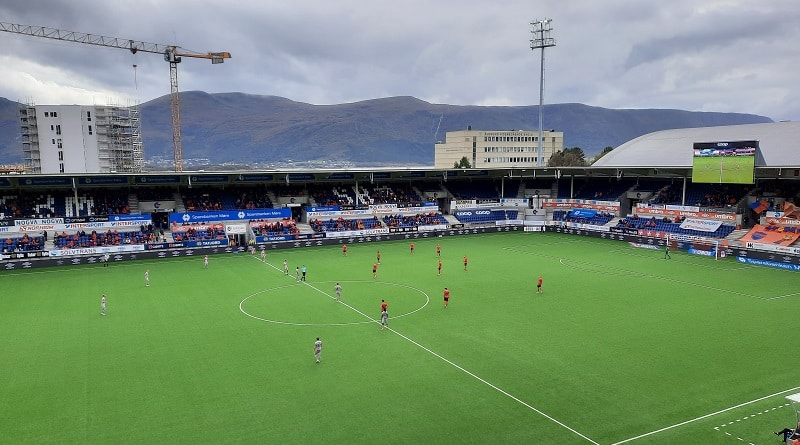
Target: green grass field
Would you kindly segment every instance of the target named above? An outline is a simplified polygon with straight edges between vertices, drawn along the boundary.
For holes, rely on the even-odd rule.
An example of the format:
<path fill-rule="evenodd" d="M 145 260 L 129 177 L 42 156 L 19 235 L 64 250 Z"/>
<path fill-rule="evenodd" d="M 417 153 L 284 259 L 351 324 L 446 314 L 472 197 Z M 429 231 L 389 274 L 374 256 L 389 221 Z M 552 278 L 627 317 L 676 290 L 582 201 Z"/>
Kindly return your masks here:
<path fill-rule="evenodd" d="M 692 183 L 699 183 L 728 184 L 734 183 L 737 184 L 752 184 L 754 181 L 754 174 L 755 156 L 693 156 Z"/>
<path fill-rule="evenodd" d="M 793 411 L 783 396 L 800 390 L 800 379 L 793 359 L 797 345 L 794 319 L 800 308 L 797 273 L 672 252 L 672 260 L 663 260 L 663 252 L 637 249 L 620 242 L 557 234 L 514 233 L 418 240 L 412 256 L 407 242 L 351 244 L 347 258 L 338 246 L 269 252 L 266 264 L 246 253 L 212 256 L 207 271 L 199 257 L 22 271 L 0 271 L 1 419 L 2 443 L 207 443 L 342 444 L 365 443 L 466 444 L 509 443 L 688 444 L 779 443 L 772 432 L 795 423 Z M 389 302 L 390 330 L 382 331 L 377 323 L 381 298 Z M 322 364 L 315 364 L 312 348 L 317 335 L 323 340 Z M 309 281 L 296 284 L 292 271 L 305 263 Z M 443 274 L 437 276 L 436 242 L 442 243 Z M 108 294 L 108 316 L 99 315 L 100 293 Z M 332 300 L 335 282 L 343 284 L 343 304 Z M 377 279 L 371 276 L 377 249 L 383 254 Z M 450 307 L 443 309 L 442 288 L 451 288 Z M 544 277 L 544 294 L 536 295 L 535 279 Z M 282 259 L 287 258 L 293 275 L 283 276 Z M 143 274 L 149 268 L 152 285 L 145 288 Z M 462 256 L 469 255 L 469 271 L 463 271 Z"/>

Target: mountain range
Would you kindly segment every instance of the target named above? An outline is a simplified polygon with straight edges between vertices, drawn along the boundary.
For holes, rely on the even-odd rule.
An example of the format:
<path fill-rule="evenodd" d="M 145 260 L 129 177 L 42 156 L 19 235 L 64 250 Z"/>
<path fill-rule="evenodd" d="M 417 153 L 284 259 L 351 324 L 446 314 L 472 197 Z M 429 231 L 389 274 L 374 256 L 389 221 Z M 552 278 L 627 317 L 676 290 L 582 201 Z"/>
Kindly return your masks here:
<path fill-rule="evenodd" d="M 471 128 L 477 130 L 538 130 L 538 106 L 470 106 L 433 104 L 411 97 L 394 97 L 331 105 L 313 105 L 275 96 L 190 91 L 180 93 L 183 154 L 185 160 L 202 158 L 211 164 L 235 163 L 265 167 L 296 162 L 326 161 L 356 166 L 397 165 L 433 166 L 435 142 L 444 140 L 446 132 Z M 614 147 L 643 134 L 668 129 L 773 122 L 769 117 L 739 113 L 700 112 L 668 109 L 610 109 L 575 103 L 544 105 L 544 128 L 564 132 L 564 147 L 580 147 L 589 158 L 609 146 Z M 170 97 L 166 95 L 141 104 L 143 142 L 146 160 L 163 159 L 171 161 L 173 156 Z M 17 119 L 18 103 L 0 97 L 0 164 L 22 162 L 22 154 Z"/>

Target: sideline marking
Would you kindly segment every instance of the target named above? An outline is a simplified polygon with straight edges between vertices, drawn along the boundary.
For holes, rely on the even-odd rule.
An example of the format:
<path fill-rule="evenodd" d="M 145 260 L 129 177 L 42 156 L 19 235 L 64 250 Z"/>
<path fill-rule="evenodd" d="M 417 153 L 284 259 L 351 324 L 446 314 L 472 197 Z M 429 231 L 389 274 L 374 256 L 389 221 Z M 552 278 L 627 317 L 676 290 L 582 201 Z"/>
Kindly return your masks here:
<path fill-rule="evenodd" d="M 789 389 L 765 396 L 727 408 L 692 419 L 672 425 L 630 438 L 611 444 L 614 445 L 618 445 L 636 440 L 671 429 L 698 421 L 738 408 L 773 397 L 789 392 L 798 390 L 800 387 L 795 387 Z"/>
<path fill-rule="evenodd" d="M 387 329 L 396 335 L 429 353 L 466 374 L 526 407 L 549 420 L 577 435 L 587 441 L 595 445 L 600 445 L 600 444 L 573 428 L 560 421 L 513 395 L 459 365 L 426 347 L 414 340 L 390 327 Z M 369 316 L 363 312 L 343 302 L 342 304 L 359 314 L 368 319 L 367 323 L 375 323 L 380 325 L 380 321 Z M 330 295 L 314 286 L 304 282 L 305 284 L 332 299 Z M 282 274 L 282 269 L 279 270 Z M 273 268 L 277 269 L 274 265 Z"/>
<path fill-rule="evenodd" d="M 724 293 L 728 293 L 760 300 L 767 302 L 768 298 L 732 290 L 718 288 L 688 281 L 679 280 L 672 278 L 649 274 L 636 271 L 621 269 L 612 269 L 607 267 L 603 270 L 597 270 L 574 265 L 570 265 L 566 263 L 564 258 L 560 258 L 559 262 L 566 267 L 589 272 L 601 272 L 605 274 L 611 274 L 656 279 L 681 284 L 693 286 Z M 600 267 L 606 267 L 601 264 L 584 262 L 576 260 L 570 260 L 581 264 Z"/>

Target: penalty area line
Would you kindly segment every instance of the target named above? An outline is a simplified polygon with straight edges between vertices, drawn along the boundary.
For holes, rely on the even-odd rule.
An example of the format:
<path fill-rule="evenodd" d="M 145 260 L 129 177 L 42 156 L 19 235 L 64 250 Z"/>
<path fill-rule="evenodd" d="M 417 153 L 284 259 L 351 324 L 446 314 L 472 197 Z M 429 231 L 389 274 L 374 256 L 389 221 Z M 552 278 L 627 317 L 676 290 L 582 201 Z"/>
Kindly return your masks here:
<path fill-rule="evenodd" d="M 662 432 L 708 418 L 754 403 L 789 392 L 799 390 L 800 386 L 799 386 L 768 395 L 727 408 L 682 422 L 662 428 L 614 443 L 611 445 L 619 445 L 646 437 L 655 434 Z"/>

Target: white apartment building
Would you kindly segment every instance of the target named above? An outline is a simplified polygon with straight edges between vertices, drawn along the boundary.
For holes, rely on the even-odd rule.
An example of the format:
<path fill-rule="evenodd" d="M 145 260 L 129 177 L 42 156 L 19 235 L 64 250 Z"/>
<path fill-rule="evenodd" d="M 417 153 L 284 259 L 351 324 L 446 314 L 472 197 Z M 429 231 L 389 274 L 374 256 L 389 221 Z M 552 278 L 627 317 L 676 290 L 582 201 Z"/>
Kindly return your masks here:
<path fill-rule="evenodd" d="M 538 166 L 538 152 L 539 138 L 538 131 L 515 130 L 503 131 L 482 131 L 469 128 L 467 130 L 446 132 L 445 143 L 435 143 L 435 153 L 434 168 L 451 168 L 464 157 L 468 159 L 472 168 L 533 167 Z M 563 150 L 563 132 L 550 131 L 543 131 L 542 144 L 543 158 L 542 165 L 546 166 L 549 159 L 553 154 Z"/>
<path fill-rule="evenodd" d="M 144 159 L 141 135 L 139 107 L 63 105 L 26 105 L 19 110 L 21 137 L 24 162 L 31 173 L 87 173 L 142 172 Z"/>

